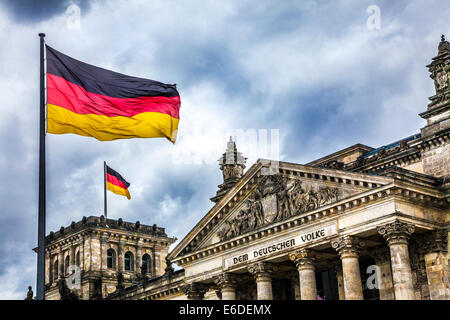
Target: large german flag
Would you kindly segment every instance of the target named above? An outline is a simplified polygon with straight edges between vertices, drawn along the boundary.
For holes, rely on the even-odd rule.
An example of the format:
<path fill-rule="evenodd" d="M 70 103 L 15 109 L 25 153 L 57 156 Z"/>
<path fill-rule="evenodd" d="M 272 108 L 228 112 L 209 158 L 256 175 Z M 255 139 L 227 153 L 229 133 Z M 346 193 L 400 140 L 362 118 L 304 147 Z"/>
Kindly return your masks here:
<path fill-rule="evenodd" d="M 84 63 L 61 53 L 46 45 L 47 71 L 47 132 L 57 134 L 72 133 L 85 136 L 93 137 L 101 141 L 105 141 L 138 137 L 142 138 L 165 137 L 175 143 L 179 119 L 180 98 L 176 86 L 146 79 L 129 76 Z"/>
<path fill-rule="evenodd" d="M 126 196 L 130 201 L 130 194 L 128 190 L 128 188 L 130 185 L 120 174 L 106 165 L 106 179 L 107 189 L 111 191 L 116 194 Z"/>

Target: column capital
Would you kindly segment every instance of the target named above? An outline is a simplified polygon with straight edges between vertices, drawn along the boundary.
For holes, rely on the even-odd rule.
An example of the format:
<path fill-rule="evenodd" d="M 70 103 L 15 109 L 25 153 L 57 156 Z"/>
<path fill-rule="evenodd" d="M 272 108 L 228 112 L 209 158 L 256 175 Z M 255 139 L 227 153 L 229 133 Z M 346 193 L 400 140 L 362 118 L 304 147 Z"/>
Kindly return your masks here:
<path fill-rule="evenodd" d="M 290 260 L 294 262 L 298 270 L 299 271 L 305 269 L 310 269 L 315 270 L 314 262 L 319 258 L 318 257 L 314 250 L 308 249 L 301 249 L 294 252 L 293 252 L 289 255 L 290 259 Z"/>
<path fill-rule="evenodd" d="M 331 241 L 331 245 L 338 253 L 341 258 L 352 257 L 359 257 L 360 249 L 364 246 L 364 242 L 360 240 L 361 239 L 355 236 L 345 236 L 335 240 Z"/>
<path fill-rule="evenodd" d="M 377 228 L 379 234 L 383 236 L 386 240 L 389 246 L 395 244 L 408 244 L 409 239 L 411 235 L 415 229 L 414 225 L 402 222 L 398 220 L 396 220 L 393 222 Z"/>
<path fill-rule="evenodd" d="M 215 278 L 214 282 L 221 290 L 225 288 L 235 288 L 237 284 L 236 283 L 236 276 L 230 273 L 222 273 Z"/>
<path fill-rule="evenodd" d="M 202 300 L 205 294 L 208 290 L 209 289 L 207 285 L 200 283 L 190 283 L 181 288 L 183 289 L 182 290 L 189 300 Z"/>
<path fill-rule="evenodd" d="M 263 280 L 271 280 L 272 275 L 273 271 L 273 265 L 272 263 L 264 262 L 258 262 L 248 266 L 248 271 L 254 276 L 256 281 Z"/>

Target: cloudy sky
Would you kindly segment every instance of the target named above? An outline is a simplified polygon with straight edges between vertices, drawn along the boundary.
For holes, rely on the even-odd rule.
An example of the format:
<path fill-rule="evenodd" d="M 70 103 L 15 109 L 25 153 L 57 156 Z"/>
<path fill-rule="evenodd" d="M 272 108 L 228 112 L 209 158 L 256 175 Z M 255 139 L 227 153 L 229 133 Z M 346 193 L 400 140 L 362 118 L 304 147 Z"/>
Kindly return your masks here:
<path fill-rule="evenodd" d="M 411 1 L 370 0 L 224 1 L 138 1 L 4 1 L 0 2 L 0 94 L 1 98 L 0 141 L 0 299 L 24 299 L 29 284 L 35 286 L 36 254 L 30 250 L 37 245 L 39 82 L 39 32 L 45 32 L 47 44 L 79 60 L 126 74 L 177 84 L 182 102 L 178 139 L 175 145 L 163 139 L 137 139 L 106 142 L 74 135 L 47 135 L 47 233 L 90 215 L 101 215 L 103 208 L 103 160 L 130 181 L 131 200 L 108 193 L 109 217 L 163 226 L 168 234 L 181 239 L 212 206 L 210 200 L 222 178 L 216 161 L 224 150 L 227 135 L 239 132 L 255 132 L 278 129 L 278 139 L 268 140 L 270 146 L 277 143 L 279 154 L 272 156 L 290 162 L 305 163 L 356 143 L 378 147 L 416 133 L 426 123 L 417 114 L 423 111 L 435 89 L 425 67 L 437 53 L 437 46 L 442 32 L 450 36 L 450 4 L 449 0 Z M 248 158 L 248 168 L 260 157 L 271 157 L 255 151 L 254 144 L 238 140 L 238 147 Z M 378 7 L 380 20 L 375 19 Z"/>

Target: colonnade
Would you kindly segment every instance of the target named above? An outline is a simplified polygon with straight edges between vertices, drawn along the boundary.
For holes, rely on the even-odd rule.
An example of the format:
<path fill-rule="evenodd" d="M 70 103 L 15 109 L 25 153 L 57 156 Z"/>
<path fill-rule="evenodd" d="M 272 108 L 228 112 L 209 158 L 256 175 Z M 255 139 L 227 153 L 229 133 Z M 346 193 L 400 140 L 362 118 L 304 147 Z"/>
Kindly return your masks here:
<path fill-rule="evenodd" d="M 377 269 L 376 274 L 379 293 L 382 300 L 416 300 L 413 282 L 413 274 L 410 261 L 408 246 L 410 238 L 415 229 L 413 225 L 396 220 L 377 228 L 378 233 L 383 236 L 386 242 L 388 249 L 376 253 L 375 258 Z M 363 300 L 363 289 L 360 271 L 359 259 L 361 248 L 365 245 L 364 241 L 356 236 L 344 236 L 330 241 L 331 247 L 335 249 L 341 261 L 334 265 L 338 286 L 339 300 Z M 426 269 L 430 294 L 430 298 L 434 300 L 450 300 L 450 294 L 448 280 L 448 268 L 446 264 L 446 256 L 447 231 L 435 231 L 428 238 L 428 245 L 425 254 Z M 307 248 L 303 248 L 289 253 L 289 258 L 297 267 L 301 300 L 317 300 L 316 273 L 316 263 L 321 253 Z M 258 300 L 273 300 L 272 281 L 275 264 L 263 261 L 250 264 L 248 270 L 255 280 Z M 215 283 L 221 291 L 222 300 L 236 300 L 236 293 L 237 283 L 235 275 L 231 273 L 224 273 L 215 278 Z M 209 286 L 199 283 L 193 283 L 183 288 L 188 299 L 202 299 Z"/>

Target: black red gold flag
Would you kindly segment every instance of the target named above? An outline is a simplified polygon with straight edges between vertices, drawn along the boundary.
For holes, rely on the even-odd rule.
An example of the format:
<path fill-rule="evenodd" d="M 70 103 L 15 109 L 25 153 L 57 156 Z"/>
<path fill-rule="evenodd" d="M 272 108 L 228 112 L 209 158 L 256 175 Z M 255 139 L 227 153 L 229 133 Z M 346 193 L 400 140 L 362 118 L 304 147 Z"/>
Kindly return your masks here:
<path fill-rule="evenodd" d="M 131 184 L 125 180 L 120 174 L 108 166 L 106 165 L 106 188 L 116 194 L 126 196 L 130 201 L 131 197 L 128 188 Z"/>
<path fill-rule="evenodd" d="M 95 138 L 101 141 L 132 138 L 142 138 L 165 137 L 175 143 L 179 121 L 180 97 L 175 85 L 162 83 L 152 80 L 129 76 L 94 66 L 74 59 L 46 45 L 47 71 L 47 132 L 55 134 L 71 133 Z"/>

